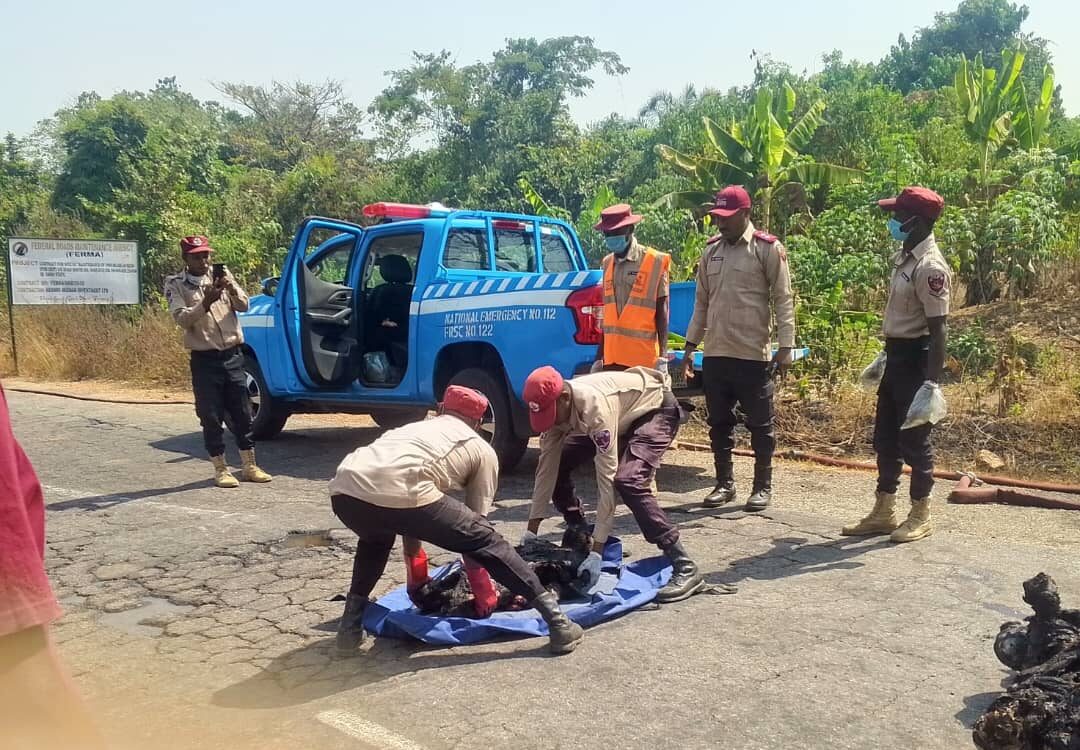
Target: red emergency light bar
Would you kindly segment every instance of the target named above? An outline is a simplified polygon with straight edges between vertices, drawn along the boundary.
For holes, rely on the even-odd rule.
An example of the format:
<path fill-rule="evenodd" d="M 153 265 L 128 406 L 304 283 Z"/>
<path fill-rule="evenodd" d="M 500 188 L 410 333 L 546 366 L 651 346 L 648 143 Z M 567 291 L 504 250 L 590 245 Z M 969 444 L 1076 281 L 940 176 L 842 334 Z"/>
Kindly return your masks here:
<path fill-rule="evenodd" d="M 370 218 L 415 219 L 420 219 L 434 217 L 447 216 L 449 212 L 417 204 L 410 204 L 383 202 L 365 205 L 362 210 L 364 216 Z"/>

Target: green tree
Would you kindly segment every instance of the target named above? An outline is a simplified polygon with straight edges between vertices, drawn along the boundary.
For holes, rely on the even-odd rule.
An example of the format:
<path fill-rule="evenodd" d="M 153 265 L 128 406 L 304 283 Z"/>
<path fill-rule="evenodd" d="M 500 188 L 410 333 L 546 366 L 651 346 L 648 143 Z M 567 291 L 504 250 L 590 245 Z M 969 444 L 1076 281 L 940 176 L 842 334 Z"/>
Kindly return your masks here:
<path fill-rule="evenodd" d="M 414 53 L 414 64 L 408 68 L 390 72 L 391 84 L 375 101 L 370 110 L 377 118 L 382 152 L 390 158 L 412 153 L 424 145 L 433 144 L 437 152 L 411 164 L 425 168 L 427 185 L 442 191 L 424 196 L 425 200 L 439 199 L 449 204 L 479 204 L 489 207 L 512 207 L 520 202 L 515 180 L 531 165 L 537 149 L 565 146 L 578 138 L 578 130 L 569 117 L 568 99 L 582 96 L 593 86 L 592 70 L 599 69 L 612 76 L 628 71 L 615 53 L 601 50 L 587 37 L 570 36 L 544 40 L 512 39 L 488 61 L 461 67 L 454 64 L 448 51 L 434 54 Z M 430 169 L 438 169 L 441 179 L 431 179 Z"/>
<path fill-rule="evenodd" d="M 791 85 L 785 84 L 776 98 L 769 89 L 760 89 L 741 122 L 733 120 L 728 128 L 723 128 L 707 117 L 703 119 L 708 145 L 704 153 L 697 156 L 686 155 L 667 145 L 657 146 L 660 157 L 691 182 L 691 189 L 672 193 L 661 199 L 668 207 L 700 210 L 710 204 L 715 193 L 727 184 L 742 184 L 757 200 L 764 225 L 769 228 L 774 198 L 790 190 L 801 196 L 806 186 L 835 185 L 858 179 L 862 173 L 858 170 L 832 164 L 815 162 L 803 154 L 820 125 L 826 105 L 823 100 L 816 100 L 799 118 L 795 119 L 796 95 Z"/>

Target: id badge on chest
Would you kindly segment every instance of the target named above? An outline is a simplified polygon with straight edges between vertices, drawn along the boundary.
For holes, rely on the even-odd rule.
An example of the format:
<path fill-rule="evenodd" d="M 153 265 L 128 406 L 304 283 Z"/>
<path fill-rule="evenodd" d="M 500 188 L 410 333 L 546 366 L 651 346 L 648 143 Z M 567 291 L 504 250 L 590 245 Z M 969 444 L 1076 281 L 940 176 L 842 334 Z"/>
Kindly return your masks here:
<path fill-rule="evenodd" d="M 715 275 L 721 273 L 723 267 L 724 255 L 713 255 L 708 259 L 707 266 L 707 273 L 710 275 Z"/>

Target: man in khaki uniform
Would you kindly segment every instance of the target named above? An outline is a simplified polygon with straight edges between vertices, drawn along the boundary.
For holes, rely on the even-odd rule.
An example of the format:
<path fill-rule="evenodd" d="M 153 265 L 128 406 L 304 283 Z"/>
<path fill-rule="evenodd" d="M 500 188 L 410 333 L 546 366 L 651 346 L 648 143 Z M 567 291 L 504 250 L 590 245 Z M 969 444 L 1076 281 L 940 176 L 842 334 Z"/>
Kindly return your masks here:
<path fill-rule="evenodd" d="M 248 296 L 224 266 L 222 275 L 215 278 L 210 275 L 212 250 L 205 236 L 189 236 L 179 241 L 186 271 L 166 278 L 164 292 L 172 316 L 184 331 L 184 345 L 190 352 L 190 363 L 196 410 L 202 427 L 205 446 L 215 470 L 215 483 L 218 487 L 235 488 L 239 483 L 226 464 L 223 423 L 226 412 L 231 418 L 230 429 L 234 432 L 242 459 L 242 479 L 253 482 L 270 482 L 272 477 L 260 469 L 255 462 L 254 441 L 251 432 L 251 414 L 241 347 L 243 335 L 236 313 L 246 311 L 249 303 Z"/>
<path fill-rule="evenodd" d="M 745 413 L 755 459 L 753 488 L 745 509 L 755 511 L 765 509 L 771 501 L 772 461 L 775 450 L 773 398 L 774 394 L 773 372 L 784 374 L 792 362 L 795 334 L 793 297 L 785 249 L 776 237 L 755 229 L 750 220 L 751 196 L 739 185 L 723 189 L 716 197 L 716 207 L 710 212 L 720 232 L 709 241 L 697 269 L 695 307 L 686 337 L 684 369 L 688 382 L 693 376 L 693 352 L 703 343 L 703 380 L 717 484 L 704 501 L 705 507 L 715 507 L 731 501 L 736 495 L 732 458 L 736 420 L 735 407 L 737 403 Z M 770 366 L 770 323 L 774 310 L 779 348 Z"/>
<path fill-rule="evenodd" d="M 540 451 L 527 535 L 535 535 L 551 501 L 569 526 L 584 526 L 584 515 L 571 478 L 572 471 L 592 458 L 596 469 L 598 501 L 593 537 L 593 551 L 580 567 L 594 581 L 599 578 L 602 549 L 613 528 L 617 492 L 633 514 L 647 541 L 657 545 L 672 562 L 674 572 L 668 584 L 658 593 L 657 602 L 678 601 L 696 593 L 705 585 L 702 575 L 681 544 L 678 530 L 659 506 L 650 482 L 678 431 L 684 413 L 658 371 L 640 367 L 623 371 L 589 374 L 566 382 L 556 369 L 546 366 L 533 371 L 527 379 L 522 394 L 529 408 L 532 429 L 541 434 Z"/>
<path fill-rule="evenodd" d="M 879 206 L 894 215 L 889 221 L 890 234 L 903 246 L 893 257 L 893 270 L 883 323 L 886 359 L 884 374 L 879 387 L 875 419 L 874 440 L 878 469 L 876 501 L 872 512 L 858 523 L 843 527 L 844 535 L 864 535 L 890 533 L 892 542 L 912 542 L 933 533 L 929 507 L 933 480 L 932 423 L 901 429 L 920 391 L 927 395 L 937 389 L 945 359 L 951 276 L 949 267 L 938 247 L 932 230 L 943 209 L 945 201 L 936 192 L 922 187 L 907 187 L 897 197 L 879 201 Z M 912 469 L 910 483 L 911 511 L 902 525 L 896 514 L 896 495 L 905 460 Z"/>
<path fill-rule="evenodd" d="M 583 630 L 560 610 L 555 594 L 546 591 L 535 574 L 485 517 L 494 499 L 498 478 L 498 457 L 479 433 L 480 424 L 489 401 L 478 391 L 450 385 L 439 408 L 439 416 L 387 432 L 370 445 L 355 450 L 342 461 L 330 485 L 333 511 L 339 519 L 359 536 L 348 597 L 337 633 L 337 647 L 343 654 L 353 653 L 364 639 L 363 618 L 372 591 L 384 571 L 397 534 L 405 537 L 409 589 L 427 579 L 426 557 L 421 558 L 419 542 L 426 541 L 464 556 L 464 568 L 474 595 L 477 616 L 487 617 L 498 599 L 488 574 L 538 610 L 549 626 L 551 651 L 562 654 L 572 651 L 583 638 Z M 465 505 L 444 493 L 465 490 Z"/>

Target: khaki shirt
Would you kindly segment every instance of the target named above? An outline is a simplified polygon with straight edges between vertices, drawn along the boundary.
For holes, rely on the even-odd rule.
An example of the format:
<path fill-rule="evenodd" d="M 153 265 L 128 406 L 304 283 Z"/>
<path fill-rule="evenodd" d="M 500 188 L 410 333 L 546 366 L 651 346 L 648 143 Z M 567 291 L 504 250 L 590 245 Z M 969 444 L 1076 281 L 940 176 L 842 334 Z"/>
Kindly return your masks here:
<path fill-rule="evenodd" d="M 568 423 L 557 425 L 540 437 L 540 455 L 536 473 L 530 519 L 546 517 L 559 470 L 563 444 L 569 435 L 588 435 L 597 447 L 595 462 L 598 496 L 594 538 L 601 541 L 606 540 L 613 527 L 616 501 L 613 482 L 618 466 L 618 438 L 639 418 L 661 407 L 664 397 L 664 380 L 660 372 L 642 367 L 636 367 L 624 371 L 604 372 L 581 376 L 567 382 L 572 394 L 571 411 Z"/>
<path fill-rule="evenodd" d="M 629 251 L 622 257 L 614 253 L 613 282 L 615 292 L 617 308 L 620 314 L 624 308 L 641 267 L 645 256 L 645 248 L 634 238 Z M 662 272 L 658 289 L 657 300 L 670 296 L 670 275 L 666 272 Z"/>
<path fill-rule="evenodd" d="M 451 491 L 465 491 L 465 504 L 478 514 L 486 516 L 492 504 L 498 483 L 498 459 L 493 449 L 480 435 L 462 420 L 452 415 L 442 415 L 386 432 L 373 443 L 353 451 L 341 463 L 329 486 L 331 495 L 347 495 L 381 507 L 392 508 L 416 508 L 438 501 Z"/>
<path fill-rule="evenodd" d="M 892 260 L 894 268 L 883 323 L 883 332 L 886 338 L 915 339 L 929 334 L 928 319 L 947 316 L 949 312 L 951 275 L 949 267 L 937 245 L 935 237 L 931 234 L 910 252 L 902 251 L 895 254 Z"/>
<path fill-rule="evenodd" d="M 248 310 L 249 298 L 245 291 L 237 284 L 235 296 L 225 293 L 206 310 L 202 304 L 204 294 L 213 284 L 210 273 L 194 277 L 185 271 L 165 278 L 164 293 L 172 316 L 184 331 L 184 345 L 188 350 L 197 351 L 224 350 L 244 343 L 243 335 L 236 313 Z M 226 271 L 227 278 L 236 283 L 230 272 Z"/>
<path fill-rule="evenodd" d="M 756 235 L 752 223 L 735 243 L 729 243 L 720 236 L 707 245 L 698 266 L 694 312 L 686 334 L 687 341 L 703 346 L 703 356 L 727 357 L 767 362 L 771 357 L 770 336 L 771 308 L 775 310 L 777 340 L 780 347 L 795 347 L 794 301 L 785 249 L 779 241 L 770 242 Z"/>

